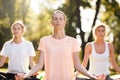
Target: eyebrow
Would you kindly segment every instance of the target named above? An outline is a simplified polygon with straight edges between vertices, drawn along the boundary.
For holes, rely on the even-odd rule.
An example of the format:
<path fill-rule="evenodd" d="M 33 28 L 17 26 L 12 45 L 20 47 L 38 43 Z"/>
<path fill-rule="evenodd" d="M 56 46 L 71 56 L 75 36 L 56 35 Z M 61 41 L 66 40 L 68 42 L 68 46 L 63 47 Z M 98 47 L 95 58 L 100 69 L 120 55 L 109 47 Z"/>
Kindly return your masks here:
<path fill-rule="evenodd" d="M 64 17 L 53 17 L 51 18 L 55 18 L 66 19 Z"/>

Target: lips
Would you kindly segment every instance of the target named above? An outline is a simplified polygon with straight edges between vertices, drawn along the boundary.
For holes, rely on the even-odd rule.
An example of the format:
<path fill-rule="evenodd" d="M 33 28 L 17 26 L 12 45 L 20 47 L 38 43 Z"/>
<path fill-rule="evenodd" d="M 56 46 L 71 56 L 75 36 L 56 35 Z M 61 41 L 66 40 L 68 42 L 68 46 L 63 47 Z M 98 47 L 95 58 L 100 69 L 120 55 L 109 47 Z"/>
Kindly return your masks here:
<path fill-rule="evenodd" d="M 61 24 L 56 24 L 58 26 Z"/>

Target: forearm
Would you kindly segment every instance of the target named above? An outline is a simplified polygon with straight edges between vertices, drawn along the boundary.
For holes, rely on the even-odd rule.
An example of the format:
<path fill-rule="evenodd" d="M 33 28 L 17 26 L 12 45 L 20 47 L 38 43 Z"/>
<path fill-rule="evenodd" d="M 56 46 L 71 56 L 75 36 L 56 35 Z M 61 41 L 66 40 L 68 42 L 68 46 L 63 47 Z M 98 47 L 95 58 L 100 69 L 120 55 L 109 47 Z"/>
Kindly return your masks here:
<path fill-rule="evenodd" d="M 91 78 L 95 77 L 85 69 L 85 68 L 81 66 L 77 68 L 77 71 L 86 76 L 90 78 Z"/>
<path fill-rule="evenodd" d="M 36 73 L 42 69 L 42 66 L 38 65 L 40 64 L 36 64 L 30 71 L 30 72 L 25 75 L 24 78 L 26 78 L 32 76 Z"/>
<path fill-rule="evenodd" d="M 88 72 L 81 64 L 77 53 L 73 53 L 73 58 L 75 67 L 77 71 L 86 76 L 90 78 L 91 78 L 95 77 L 91 74 L 89 73 Z"/>
<path fill-rule="evenodd" d="M 6 57 L 2 56 L 1 60 L 0 61 L 0 66 L 1 68 L 4 64 L 6 59 Z"/>
<path fill-rule="evenodd" d="M 113 66 L 115 70 L 115 71 L 120 73 L 120 68 L 116 63 L 116 66 Z"/>
<path fill-rule="evenodd" d="M 35 65 L 35 63 L 32 56 L 30 56 L 29 59 L 30 68 L 32 69 Z"/>

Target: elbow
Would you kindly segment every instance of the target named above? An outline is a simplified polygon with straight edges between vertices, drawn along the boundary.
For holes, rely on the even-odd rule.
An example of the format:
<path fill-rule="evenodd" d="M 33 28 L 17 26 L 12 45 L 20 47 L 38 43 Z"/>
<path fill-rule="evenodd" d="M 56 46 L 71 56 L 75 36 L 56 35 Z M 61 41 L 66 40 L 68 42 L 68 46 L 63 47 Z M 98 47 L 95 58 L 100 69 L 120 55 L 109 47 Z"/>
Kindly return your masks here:
<path fill-rule="evenodd" d="M 79 67 L 77 66 L 75 66 L 75 68 L 78 72 L 79 71 Z"/>
<path fill-rule="evenodd" d="M 87 62 L 82 62 L 82 64 L 81 65 L 86 68 L 87 66 Z"/>
<path fill-rule="evenodd" d="M 82 63 L 81 65 L 86 68 L 86 65 Z"/>
<path fill-rule="evenodd" d="M 118 66 L 114 66 L 115 71 L 120 73 L 120 67 Z"/>
<path fill-rule="evenodd" d="M 0 67 L 3 67 L 4 64 L 0 63 Z"/>
<path fill-rule="evenodd" d="M 4 63 L 5 63 L 6 57 L 3 56 L 0 61 L 0 67 L 3 67 Z"/>
<path fill-rule="evenodd" d="M 43 68 L 43 64 L 41 65 L 40 66 L 40 70 L 44 69 Z"/>
<path fill-rule="evenodd" d="M 37 65 L 39 70 L 42 70 L 44 64 L 40 62 L 39 62 L 35 65 Z"/>

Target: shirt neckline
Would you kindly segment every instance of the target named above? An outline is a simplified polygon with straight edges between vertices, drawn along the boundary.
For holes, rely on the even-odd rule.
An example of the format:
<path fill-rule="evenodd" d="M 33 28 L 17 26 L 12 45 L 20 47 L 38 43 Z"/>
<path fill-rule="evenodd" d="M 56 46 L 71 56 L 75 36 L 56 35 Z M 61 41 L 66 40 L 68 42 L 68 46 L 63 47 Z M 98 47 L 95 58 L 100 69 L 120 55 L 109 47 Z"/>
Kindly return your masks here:
<path fill-rule="evenodd" d="M 60 39 L 53 38 L 51 34 L 50 37 L 50 38 L 57 41 L 61 41 L 66 39 L 67 37 L 66 35 L 64 38 Z"/>

